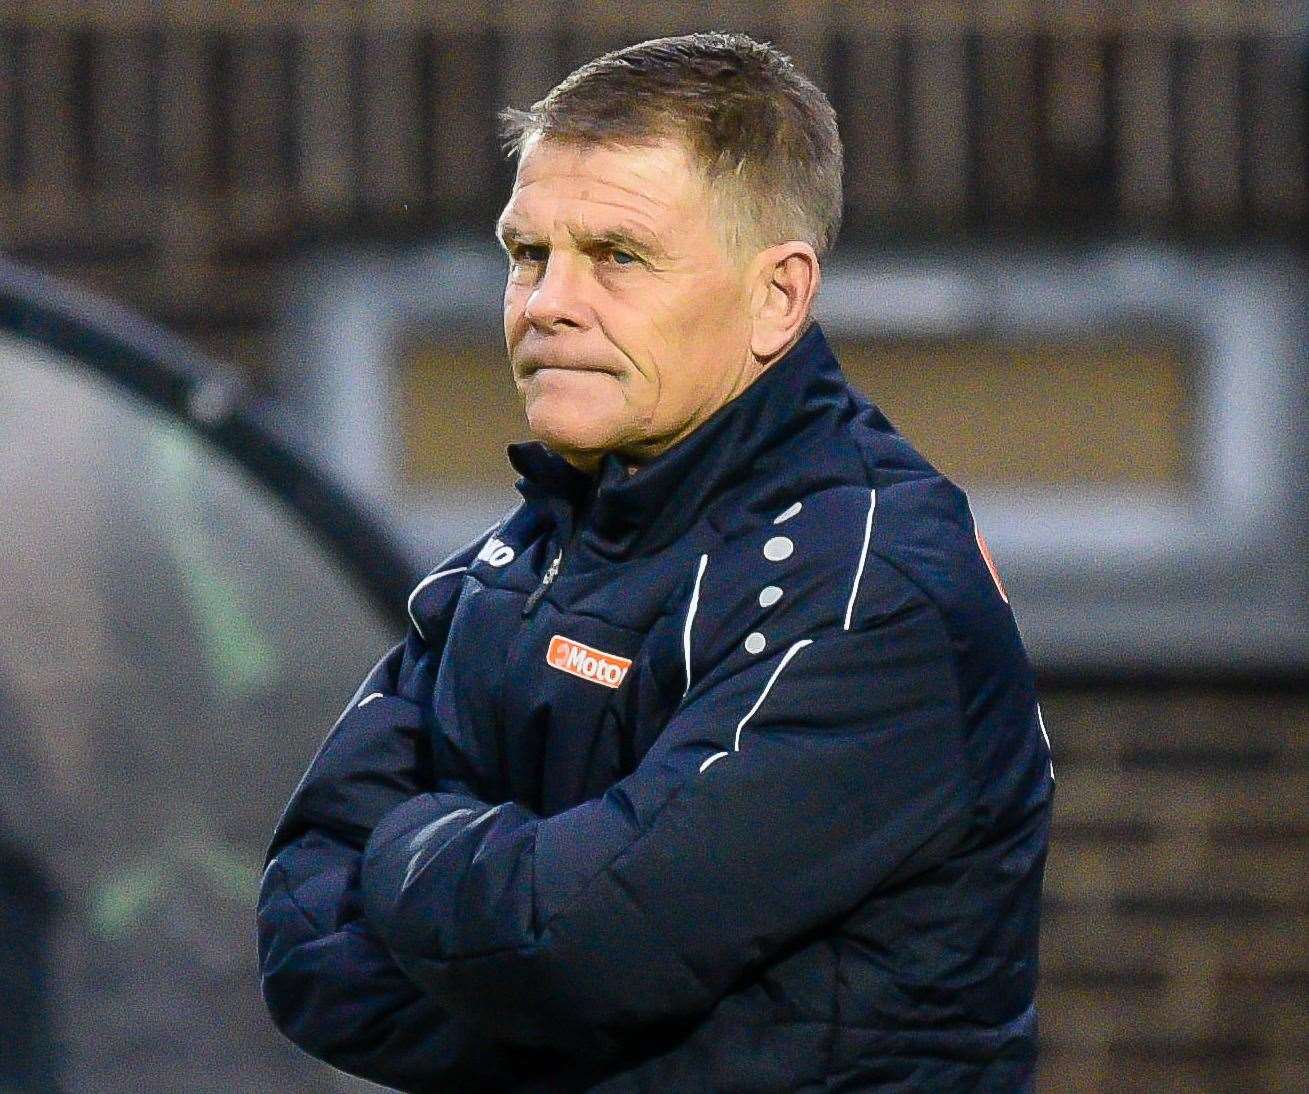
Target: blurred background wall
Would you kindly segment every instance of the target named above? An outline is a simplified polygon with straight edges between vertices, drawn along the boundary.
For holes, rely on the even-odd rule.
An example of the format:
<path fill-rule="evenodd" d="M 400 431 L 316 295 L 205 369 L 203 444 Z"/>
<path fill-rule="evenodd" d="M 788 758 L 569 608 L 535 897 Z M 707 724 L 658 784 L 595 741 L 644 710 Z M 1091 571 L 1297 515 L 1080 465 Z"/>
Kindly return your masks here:
<path fill-rule="evenodd" d="M 1303 3 L 579 3 L 42 2 L 0 4 L 0 243 L 7 255 L 139 309 L 223 359 L 269 403 L 304 450 L 374 501 L 423 563 L 513 503 L 502 443 L 524 435 L 498 339 L 493 224 L 513 177 L 495 139 L 495 110 L 528 105 L 577 64 L 610 47 L 693 29 L 741 29 L 778 44 L 830 94 L 847 144 L 846 223 L 823 297 L 851 375 L 930 458 L 969 489 L 1037 662 L 1058 782 L 1042 941 L 1042 1090 L 1309 1090 L 1309 561 L 1304 266 L 1309 119 L 1307 11 Z M 29 1031 L 56 1031 L 68 1090 L 177 1089 L 145 1043 L 187 1036 L 139 1011 L 140 1044 L 112 1021 L 113 991 L 97 1010 L 22 1008 L 17 978 L 0 995 Z M 244 1017 L 233 1029 L 260 1038 L 252 938 L 218 981 L 178 943 L 179 968 Z M 292 759 L 243 791 L 259 798 L 223 846 L 249 864 L 291 788 Z M 245 1073 L 212 1089 L 329 1089 L 325 1070 L 297 1072 L 288 1047 L 263 1084 Z M 28 877 L 55 837 L 38 824 L 5 855 L 4 878 Z M 142 884 L 138 856 L 105 860 L 100 878 L 130 907 Z M 286 750 L 305 762 L 328 725 L 303 725 Z M 370 663 L 362 651 L 327 705 L 340 709 Z M 177 813 L 224 807 L 178 781 Z M 199 737 L 211 722 L 178 718 L 170 732 Z M 60 898 L 26 881 L 33 909 Z M 135 940 L 146 950 L 156 926 L 142 916 Z M 242 909 L 239 869 L 229 912 Z M 192 908 L 183 931 L 205 932 Z"/>

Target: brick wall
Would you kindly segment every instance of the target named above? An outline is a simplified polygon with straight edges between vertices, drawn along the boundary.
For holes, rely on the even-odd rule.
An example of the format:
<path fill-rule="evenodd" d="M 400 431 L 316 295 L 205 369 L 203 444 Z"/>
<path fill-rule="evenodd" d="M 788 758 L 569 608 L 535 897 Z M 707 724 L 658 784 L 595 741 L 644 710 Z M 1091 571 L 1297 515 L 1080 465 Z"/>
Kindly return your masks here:
<path fill-rule="evenodd" d="M 1185 685 L 1074 687 L 1045 688 L 1041 705 L 1055 749 L 1056 809 L 1047 877 L 1041 956 L 1042 1091 L 1309 1091 L 1309 689 Z"/>

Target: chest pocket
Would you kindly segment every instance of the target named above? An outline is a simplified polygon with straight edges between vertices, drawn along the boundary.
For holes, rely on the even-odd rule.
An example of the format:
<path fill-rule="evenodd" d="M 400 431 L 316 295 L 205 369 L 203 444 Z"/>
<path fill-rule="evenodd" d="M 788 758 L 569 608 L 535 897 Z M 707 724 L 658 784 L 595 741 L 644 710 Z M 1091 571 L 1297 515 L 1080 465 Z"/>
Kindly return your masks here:
<path fill-rule="evenodd" d="M 547 817 L 600 794 L 634 767 L 634 746 L 628 697 L 643 687 L 645 634 L 616 626 L 590 616 L 564 613 L 545 600 L 525 622 L 512 646 L 506 669 L 501 724 L 510 728 L 503 745 L 514 796 Z"/>
<path fill-rule="evenodd" d="M 513 800 L 546 817 L 596 797 L 635 768 L 682 698 L 681 616 L 657 614 L 645 632 L 612 624 L 589 615 L 561 612 L 549 599 L 542 600 L 528 617 L 522 617 L 525 593 L 486 586 L 470 574 L 455 611 L 434 690 L 434 742 L 439 770 L 450 770 L 476 794 L 493 803 Z"/>

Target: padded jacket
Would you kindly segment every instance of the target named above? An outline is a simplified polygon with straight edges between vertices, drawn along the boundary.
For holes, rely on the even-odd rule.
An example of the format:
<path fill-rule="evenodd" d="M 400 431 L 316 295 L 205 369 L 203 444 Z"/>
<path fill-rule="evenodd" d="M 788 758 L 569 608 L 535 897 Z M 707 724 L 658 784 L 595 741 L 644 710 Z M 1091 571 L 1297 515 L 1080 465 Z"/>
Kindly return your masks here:
<path fill-rule="evenodd" d="M 743 1092 L 1029 1090 L 1035 1053 L 1038 912 L 1054 776 L 1029 660 L 965 494 L 928 464 L 846 380 L 816 322 L 784 357 L 689 436 L 631 474 L 612 453 L 590 477 L 533 441 L 509 447 L 523 501 L 500 524 L 430 573 L 412 592 L 407 636 L 377 662 L 314 757 L 273 833 L 259 899 L 258 940 L 264 999 L 279 1029 L 312 1055 L 373 1081 L 408 1091 Z"/>

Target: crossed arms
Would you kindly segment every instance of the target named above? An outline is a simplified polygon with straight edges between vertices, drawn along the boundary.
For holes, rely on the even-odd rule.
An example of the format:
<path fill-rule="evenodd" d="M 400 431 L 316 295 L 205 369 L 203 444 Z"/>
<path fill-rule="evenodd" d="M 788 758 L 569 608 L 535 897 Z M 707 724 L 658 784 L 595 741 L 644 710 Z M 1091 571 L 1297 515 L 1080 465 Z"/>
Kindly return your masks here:
<path fill-rule="evenodd" d="M 545 818 L 512 801 L 486 802 L 466 778 L 424 703 L 440 653 L 414 630 L 375 667 L 315 757 L 273 835 L 259 901 L 259 948 L 265 998 L 279 1028 L 304 1049 L 344 1070 L 403 1089 L 472 1089 L 540 1077 L 553 1068 L 614 1061 L 656 1027 L 693 1023 L 788 944 L 839 920 L 884 884 L 947 855 L 966 823 L 969 792 L 960 758 L 961 716 L 948 639 L 934 605 L 908 592 L 893 608 L 862 628 L 845 630 L 836 621 L 759 658 L 725 658 L 697 680 L 636 769 L 596 798 Z"/>

